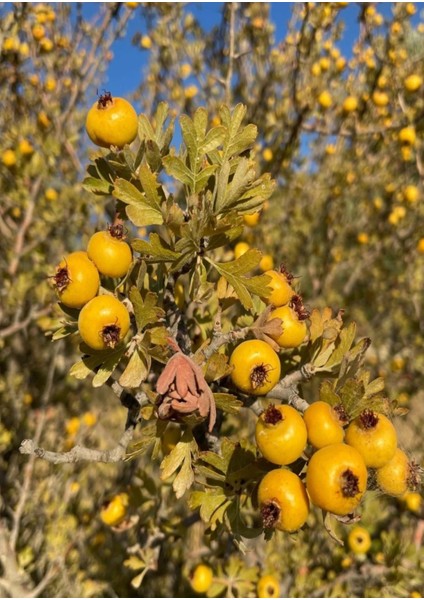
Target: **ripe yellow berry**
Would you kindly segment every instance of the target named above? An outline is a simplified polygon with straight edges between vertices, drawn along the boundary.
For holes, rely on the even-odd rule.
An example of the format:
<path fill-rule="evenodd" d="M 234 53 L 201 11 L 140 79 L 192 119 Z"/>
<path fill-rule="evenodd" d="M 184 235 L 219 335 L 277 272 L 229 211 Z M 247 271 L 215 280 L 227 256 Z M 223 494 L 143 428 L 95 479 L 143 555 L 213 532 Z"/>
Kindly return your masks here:
<path fill-rule="evenodd" d="M 201 594 L 206 593 L 210 587 L 212 583 L 213 577 L 213 573 L 212 569 L 208 566 L 204 564 L 198 564 L 190 576 L 190 584 L 194 592 Z"/>
<path fill-rule="evenodd" d="M 342 107 L 342 108 L 345 113 L 349 113 L 354 111 L 357 109 L 358 105 L 358 101 L 356 97 L 354 96 L 348 96 L 344 101 Z"/>
<path fill-rule="evenodd" d="M 245 242 L 238 242 L 235 247 L 234 250 L 234 255 L 236 259 L 237 259 L 247 252 L 250 248 L 249 244 Z"/>
<path fill-rule="evenodd" d="M 46 200 L 53 202 L 54 202 L 58 199 L 58 195 L 57 191 L 53 188 L 50 187 L 45 190 L 45 194 L 44 195 Z"/>
<path fill-rule="evenodd" d="M 32 34 L 35 40 L 41 40 L 44 36 L 45 32 L 45 28 L 40 24 L 35 24 L 32 29 Z"/>
<path fill-rule="evenodd" d="M 413 145 L 415 143 L 416 139 L 416 134 L 415 127 L 413 126 L 409 126 L 402 128 L 399 133 L 399 140 L 403 143 L 409 144 Z"/>
<path fill-rule="evenodd" d="M 262 153 L 262 155 L 263 159 L 267 162 L 271 161 L 273 157 L 273 153 L 271 149 L 269 148 L 265 148 Z"/>
<path fill-rule="evenodd" d="M 194 98 L 197 94 L 198 93 L 198 89 L 196 85 L 191 85 L 184 89 L 184 95 L 186 99 L 190 99 Z"/>
<path fill-rule="evenodd" d="M 273 575 L 264 575 L 258 580 L 257 585 L 257 598 L 280 598 L 280 583 L 278 579 Z"/>
<path fill-rule="evenodd" d="M 260 212 L 254 212 L 256 213 L 247 214 L 243 215 L 243 219 L 245 224 L 250 227 L 254 227 L 259 221 L 260 216 Z"/>
<path fill-rule="evenodd" d="M 357 239 L 359 243 L 364 245 L 369 243 L 369 236 L 367 233 L 363 232 L 362 232 L 358 234 Z"/>
<path fill-rule="evenodd" d="M 19 142 L 19 150 L 22 155 L 29 155 L 33 153 L 34 149 L 32 145 L 28 140 L 24 139 Z"/>
<path fill-rule="evenodd" d="M 406 201 L 410 203 L 414 203 L 418 201 L 420 196 L 420 192 L 418 187 L 414 185 L 408 185 L 404 188 L 403 193 L 403 195 Z"/>
<path fill-rule="evenodd" d="M 417 249 L 418 253 L 423 254 L 424 254 L 424 238 L 420 238 L 420 239 L 417 244 Z"/>
<path fill-rule="evenodd" d="M 389 98 L 387 94 L 376 89 L 372 95 L 372 100 L 374 104 L 378 107 L 386 107 L 389 102 Z"/>
<path fill-rule="evenodd" d="M 259 267 L 261 271 L 265 272 L 273 269 L 274 265 L 274 260 L 271 254 L 264 254 L 259 264 Z"/>
<path fill-rule="evenodd" d="M 321 107 L 325 109 L 327 109 L 331 107 L 333 100 L 332 102 L 332 97 L 330 93 L 326 90 L 323 90 L 318 97 L 318 101 Z"/>
<path fill-rule="evenodd" d="M 143 35 L 140 41 L 140 46 L 145 49 L 150 49 L 152 46 L 152 42 L 151 38 L 147 35 Z"/>
<path fill-rule="evenodd" d="M 2 163 L 7 167 L 12 167 L 16 165 L 17 159 L 15 151 L 11 149 L 7 149 L 9 150 L 5 150 L 2 154 Z"/>
<path fill-rule="evenodd" d="M 412 74 L 405 78 L 404 83 L 404 87 L 406 91 L 411 92 L 415 92 L 419 90 L 422 85 L 423 81 L 422 77 L 420 75 L 416 74 Z"/>

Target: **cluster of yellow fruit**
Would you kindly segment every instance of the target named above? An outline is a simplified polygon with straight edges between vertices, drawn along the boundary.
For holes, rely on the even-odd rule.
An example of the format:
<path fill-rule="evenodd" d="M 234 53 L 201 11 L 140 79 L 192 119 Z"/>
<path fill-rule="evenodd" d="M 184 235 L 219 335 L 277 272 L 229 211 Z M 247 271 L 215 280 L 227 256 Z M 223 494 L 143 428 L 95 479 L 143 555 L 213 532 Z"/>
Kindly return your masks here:
<path fill-rule="evenodd" d="M 198 594 L 203 594 L 208 592 L 212 585 L 214 579 L 214 575 L 211 567 L 203 563 L 199 563 L 193 570 L 190 575 L 190 584 L 194 592 Z M 257 598 L 280 598 L 280 582 L 276 576 L 269 574 L 261 576 L 258 580 L 256 586 Z"/>
<path fill-rule="evenodd" d="M 342 407 L 333 407 L 319 400 L 309 405 L 303 416 L 292 406 L 270 404 L 258 419 L 256 427 L 256 443 L 262 455 L 270 462 L 281 467 L 267 473 L 259 484 L 258 499 L 264 527 L 293 532 L 300 528 L 307 520 L 310 502 L 323 510 L 342 517 L 352 514 L 359 505 L 367 489 L 368 479 L 375 483 L 382 492 L 392 496 L 401 497 L 410 489 L 415 489 L 419 482 L 419 469 L 397 445 L 397 434 L 392 422 L 383 414 L 366 408 L 344 428 L 349 419 Z M 306 465 L 304 478 L 283 467 L 290 465 L 304 456 Z M 374 478 L 368 477 L 368 469 L 373 469 Z M 312 448 L 312 454 L 306 453 L 308 442 Z"/>
<path fill-rule="evenodd" d="M 99 231 L 92 235 L 88 243 L 86 251 L 77 251 L 68 255 L 57 265 L 55 273 L 51 278 L 54 287 L 60 302 L 66 307 L 80 310 L 78 318 L 78 328 L 82 339 L 93 350 L 113 349 L 125 338 L 130 326 L 130 318 L 129 313 L 125 305 L 113 295 L 105 292 L 99 294 L 100 286 L 100 276 L 115 278 L 120 278 L 126 275 L 132 261 L 132 254 L 130 246 L 124 239 L 124 232 L 122 224 L 115 224 L 105 231 Z"/>
<path fill-rule="evenodd" d="M 310 502 L 325 511 L 341 516 L 351 515 L 358 506 L 367 488 L 369 467 L 374 470 L 374 478 L 380 490 L 390 495 L 401 496 L 409 489 L 415 488 L 419 481 L 418 468 L 397 445 L 396 431 L 391 421 L 383 414 L 365 408 L 353 421 L 341 405 L 333 407 L 326 402 L 319 400 L 310 405 L 303 415 L 291 405 L 270 403 L 258 419 L 255 434 L 257 447 L 265 459 L 280 468 L 269 471 L 260 482 L 258 489 L 258 500 L 264 527 L 294 532 L 305 524 L 310 510 Z M 233 368 L 231 375 L 234 385 L 243 393 L 260 396 L 272 396 L 272 390 L 280 380 L 281 368 L 279 355 L 267 342 L 255 339 L 245 341 L 236 346 L 230 358 L 230 364 Z M 271 294 L 265 301 L 274 306 L 268 319 L 280 319 L 283 331 L 273 338 L 281 349 L 297 348 L 306 340 L 308 331 L 306 323 L 308 316 L 301 299 L 291 286 L 292 276 L 284 271 L 269 271 Z M 306 459 L 303 477 L 285 468 L 301 458 Z M 308 451 L 308 442 L 312 451 Z"/>

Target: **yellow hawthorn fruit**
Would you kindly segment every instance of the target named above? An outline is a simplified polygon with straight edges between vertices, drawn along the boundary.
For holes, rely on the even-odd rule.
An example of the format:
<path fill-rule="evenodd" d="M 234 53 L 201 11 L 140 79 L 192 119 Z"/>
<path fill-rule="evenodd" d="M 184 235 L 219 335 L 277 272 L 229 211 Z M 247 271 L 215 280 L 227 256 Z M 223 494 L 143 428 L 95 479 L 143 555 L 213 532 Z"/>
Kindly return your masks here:
<path fill-rule="evenodd" d="M 410 203 L 414 203 L 418 201 L 420 196 L 420 192 L 418 187 L 414 185 L 408 185 L 404 188 L 403 193 L 403 195 L 406 201 Z"/>
<path fill-rule="evenodd" d="M 37 74 L 33 74 L 29 75 L 28 79 L 31 85 L 36 86 L 39 84 L 39 78 Z"/>
<path fill-rule="evenodd" d="M 409 491 L 404 494 L 403 500 L 408 510 L 415 513 L 420 513 L 423 503 L 423 498 L 419 492 L 413 492 Z"/>
<path fill-rule="evenodd" d="M 82 339 L 89 347 L 95 350 L 100 350 L 113 349 L 124 339 L 130 328 L 130 317 L 126 306 L 115 297 L 110 295 L 102 295 L 95 297 L 82 307 L 78 320 L 78 329 Z"/>
<path fill-rule="evenodd" d="M 2 45 L 2 49 L 5 53 L 19 50 L 19 39 L 15 37 L 6 37 L 3 42 Z"/>
<path fill-rule="evenodd" d="M 254 212 L 256 213 L 247 214 L 243 215 L 243 219 L 245 224 L 250 227 L 254 227 L 259 221 L 260 216 L 260 212 Z"/>
<path fill-rule="evenodd" d="M 128 494 L 124 493 L 119 494 L 114 496 L 100 511 L 100 517 L 104 524 L 113 527 L 117 526 L 124 521 L 127 514 L 127 510 L 129 502 Z"/>
<path fill-rule="evenodd" d="M 55 78 L 50 76 L 48 76 L 45 81 L 44 87 L 47 92 L 51 92 L 55 90 L 57 86 L 57 83 Z"/>
<path fill-rule="evenodd" d="M 95 425 L 97 421 L 97 417 L 96 416 L 93 412 L 89 411 L 83 414 L 81 419 L 85 426 L 90 428 L 95 426 L 93 425 Z"/>
<path fill-rule="evenodd" d="M 380 75 L 378 78 L 377 82 L 377 86 L 380 88 L 384 88 L 387 87 L 388 83 L 388 80 L 386 76 L 384 75 Z"/>
<path fill-rule="evenodd" d="M 421 76 L 417 74 L 412 74 L 405 78 L 404 83 L 404 87 L 406 91 L 410 92 L 414 92 L 418 91 L 421 87 L 423 82 L 423 80 Z"/>
<path fill-rule="evenodd" d="M 55 274 L 53 277 L 53 284 L 60 302 L 71 308 L 81 308 L 90 300 L 95 297 L 98 291 L 100 282 L 98 271 L 94 264 L 88 257 L 87 252 L 78 251 L 72 253 L 67 256 L 57 265 Z"/>
<path fill-rule="evenodd" d="M 318 97 L 318 101 L 321 107 L 325 109 L 331 108 L 332 104 L 332 97 L 330 93 L 326 90 L 325 90 L 320 93 Z"/>
<path fill-rule="evenodd" d="M 49 38 L 45 37 L 40 40 L 40 47 L 43 51 L 47 53 L 52 51 L 54 46 L 53 41 Z"/>
<path fill-rule="evenodd" d="M 350 96 L 346 97 L 343 103 L 342 108 L 345 113 L 349 113 L 352 112 L 356 110 L 358 106 L 358 101 L 356 97 L 354 96 Z"/>
<path fill-rule="evenodd" d="M 264 254 L 261 259 L 259 265 L 260 270 L 264 272 L 266 272 L 273 269 L 274 265 L 274 260 L 272 255 L 270 254 Z"/>
<path fill-rule="evenodd" d="M 311 73 L 314 77 L 318 77 L 321 73 L 321 69 L 320 64 L 316 62 L 317 63 L 313 63 L 311 67 Z"/>
<path fill-rule="evenodd" d="M 369 550 L 371 546 L 371 537 L 367 529 L 363 527 L 359 526 L 355 526 L 351 530 L 348 535 L 348 545 L 351 551 L 355 554 L 366 554 Z"/>
<path fill-rule="evenodd" d="M 257 598 L 280 598 L 280 583 L 278 578 L 273 575 L 264 575 L 259 578 L 257 585 Z"/>
<path fill-rule="evenodd" d="M 264 273 L 272 279 L 267 285 L 267 287 L 271 288 L 271 292 L 269 296 L 261 298 L 266 304 L 278 307 L 282 306 L 288 303 L 295 293 L 289 282 L 287 276 L 281 272 L 273 270 L 268 270 Z"/>
<path fill-rule="evenodd" d="M 336 60 L 335 67 L 336 65 L 336 70 L 339 72 L 343 71 L 346 66 L 346 60 L 344 57 L 340 57 Z"/>
<path fill-rule="evenodd" d="M 265 148 L 262 153 L 262 155 L 263 159 L 267 162 L 271 161 L 273 158 L 273 153 L 271 149 L 269 148 Z"/>
<path fill-rule="evenodd" d="M 44 37 L 45 33 L 45 28 L 40 24 L 35 24 L 32 28 L 32 34 L 35 40 L 40 40 Z"/>
<path fill-rule="evenodd" d="M 125 2 L 125 6 L 130 9 L 133 9 L 137 7 L 139 3 L 137 2 Z"/>
<path fill-rule="evenodd" d="M 50 127 L 51 123 L 51 121 L 50 119 L 44 111 L 40 111 L 37 118 L 38 122 L 42 127 L 46 128 Z"/>
<path fill-rule="evenodd" d="M 235 245 L 234 249 L 234 253 L 235 259 L 237 259 L 247 252 L 250 248 L 249 244 L 245 242 L 239 242 Z"/>
<path fill-rule="evenodd" d="M 87 246 L 87 252 L 88 256 L 96 266 L 99 272 L 103 275 L 116 278 L 123 277 L 127 273 L 132 261 L 132 252 L 128 243 L 123 240 L 121 235 L 113 235 L 114 229 L 113 227 L 108 231 L 99 231 L 92 235 Z"/>
<path fill-rule="evenodd" d="M 318 449 L 328 445 L 343 442 L 344 436 L 344 430 L 339 415 L 335 409 L 326 402 L 318 400 L 310 405 L 306 410 L 304 414 L 304 421 L 306 425 L 309 443 L 313 446 Z"/>
<path fill-rule="evenodd" d="M 186 99 L 192 99 L 197 95 L 198 91 L 198 89 L 196 85 L 191 85 L 186 88 L 184 88 L 184 95 Z"/>
<path fill-rule="evenodd" d="M 44 195 L 46 199 L 46 200 L 54 202 L 55 201 L 58 199 L 58 195 L 57 191 L 53 188 L 47 188 Z"/>
<path fill-rule="evenodd" d="M 16 165 L 17 159 L 15 151 L 11 149 L 7 149 L 9 150 L 5 150 L 2 154 L 2 163 L 7 167 L 12 167 Z"/>
<path fill-rule="evenodd" d="M 369 236 L 366 232 L 362 232 L 357 235 L 357 239 L 360 244 L 365 245 L 369 243 Z"/>
<path fill-rule="evenodd" d="M 202 594 L 206 593 L 212 584 L 213 578 L 213 573 L 212 569 L 208 566 L 204 564 L 198 564 L 190 575 L 190 584 L 194 592 L 198 594 Z"/>
<path fill-rule="evenodd" d="M 409 126 L 402 128 L 399 132 L 399 139 L 402 143 L 411 144 L 411 145 L 415 144 L 416 138 L 416 134 L 415 127 L 413 126 Z"/>
<path fill-rule="evenodd" d="M 180 77 L 183 79 L 185 79 L 191 75 L 192 69 L 191 65 L 188 63 L 183 63 L 180 68 Z"/>
<path fill-rule="evenodd" d="M 405 145 L 401 147 L 401 150 L 402 160 L 406 162 L 411 160 L 412 156 L 412 150 L 410 146 L 407 146 Z"/>
<path fill-rule="evenodd" d="M 152 41 L 149 35 L 143 35 L 141 38 L 140 42 L 140 46 L 145 49 L 150 49 L 152 46 Z"/>
<path fill-rule="evenodd" d="M 99 97 L 98 101 L 94 103 L 88 112 L 86 120 L 86 130 L 88 135 L 92 142 L 99 146 L 108 148 L 114 146 L 121 148 L 130 143 L 136 138 L 138 130 L 138 117 L 136 112 L 132 105 L 125 98 L 114 97 L 108 92 Z"/>
<path fill-rule="evenodd" d="M 68 419 L 65 423 L 65 430 L 68 435 L 69 436 L 74 437 L 78 432 L 80 428 L 81 422 L 79 418 L 78 417 L 74 417 L 70 419 Z"/>
<path fill-rule="evenodd" d="M 321 57 L 319 60 L 319 64 L 321 71 L 328 71 L 331 65 L 331 62 L 329 58 L 327 57 Z"/>
<path fill-rule="evenodd" d="M 395 453 L 397 446 L 397 436 L 396 431 L 391 421 L 384 415 L 368 409 L 364 409 L 358 417 L 350 423 L 346 431 L 345 438 L 345 442 L 356 449 L 361 455 L 367 467 L 378 468 L 382 467 L 392 459 Z"/>
<path fill-rule="evenodd" d="M 32 145 L 28 140 L 24 139 L 19 142 L 19 147 L 18 145 L 19 150 L 22 155 L 29 155 L 33 153 L 34 149 Z"/>
<path fill-rule="evenodd" d="M 336 147 L 334 144 L 330 144 L 325 147 L 325 153 L 330 156 L 335 154 L 336 152 Z"/>
<path fill-rule="evenodd" d="M 391 28 L 391 33 L 394 35 L 399 35 L 402 31 L 402 24 L 397 21 L 396 21 L 392 23 Z"/>
<path fill-rule="evenodd" d="M 424 237 L 422 238 L 420 238 L 417 244 L 417 250 L 420 254 L 424 254 Z"/>
<path fill-rule="evenodd" d="M 389 102 L 389 98 L 387 94 L 378 90 L 375 90 L 372 95 L 372 100 L 374 104 L 378 107 L 386 107 Z"/>
<path fill-rule="evenodd" d="M 306 426 L 301 414 L 294 407 L 287 405 L 278 405 L 270 404 L 267 408 L 259 417 L 256 424 L 255 433 L 256 443 L 262 455 L 270 462 L 277 465 L 289 465 L 299 458 L 302 454 L 306 446 L 307 440 L 307 431 Z"/>
<path fill-rule="evenodd" d="M 358 506 L 366 490 L 367 478 L 367 470 L 361 455 L 356 449 L 343 443 L 339 443 L 326 446 L 316 451 L 312 456 L 308 464 L 306 475 L 306 485 L 312 503 L 322 509 L 340 516 L 344 516 L 353 512 Z"/>
<path fill-rule="evenodd" d="M 280 347 L 288 349 L 297 347 L 303 343 L 308 331 L 305 320 L 300 320 L 295 310 L 288 305 L 283 305 L 270 312 L 268 320 L 271 320 L 275 318 L 281 319 L 282 329 L 282 333 L 278 336 L 272 336 L 273 338 Z"/>
<path fill-rule="evenodd" d="M 274 528 L 281 531 L 292 532 L 296 531 L 302 527 L 306 521 L 309 513 L 309 501 L 305 486 L 299 477 L 294 473 L 284 468 L 279 468 L 268 472 L 261 481 L 258 488 L 258 500 L 264 528 L 269 529 Z"/>
<path fill-rule="evenodd" d="M 418 485 L 417 468 L 414 463 L 410 462 L 408 456 L 399 448 L 397 448 L 394 455 L 391 460 L 382 467 L 376 470 L 376 478 L 379 488 L 385 493 L 392 496 L 403 496 L 409 489 L 413 489 Z"/>
<path fill-rule="evenodd" d="M 276 385 L 280 378 L 281 369 L 280 360 L 277 354 L 270 345 L 261 340 L 249 340 L 243 342 L 236 347 L 231 355 L 229 363 L 233 369 L 231 373 L 231 378 L 235 386 L 243 392 L 248 394 L 257 395 L 266 395 Z"/>
<path fill-rule="evenodd" d="M 416 12 L 416 7 L 414 4 L 414 3 L 407 2 L 405 5 L 405 9 L 408 15 L 414 15 Z"/>

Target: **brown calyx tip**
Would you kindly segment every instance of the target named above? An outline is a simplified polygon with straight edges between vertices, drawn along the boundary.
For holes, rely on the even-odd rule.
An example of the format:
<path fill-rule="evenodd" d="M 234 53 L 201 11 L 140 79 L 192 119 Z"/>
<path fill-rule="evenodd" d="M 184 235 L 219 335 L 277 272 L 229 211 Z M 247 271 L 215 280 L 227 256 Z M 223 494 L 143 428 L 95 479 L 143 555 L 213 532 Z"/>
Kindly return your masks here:
<path fill-rule="evenodd" d="M 116 222 L 108 227 L 108 231 L 111 236 L 112 237 L 116 239 L 121 240 L 125 237 L 125 228 L 122 222 Z"/>
<path fill-rule="evenodd" d="M 114 324 L 104 326 L 102 331 L 101 336 L 106 347 L 113 349 L 116 347 L 120 340 L 120 334 L 121 328 Z"/>
<path fill-rule="evenodd" d="M 337 417 L 339 421 L 342 425 L 346 424 L 349 422 L 349 418 L 347 413 L 343 405 L 342 404 L 338 404 L 334 406 L 333 405 L 333 410 L 336 414 Z"/>
<path fill-rule="evenodd" d="M 263 526 L 265 529 L 269 529 L 274 528 L 279 518 L 281 510 L 276 500 L 270 500 L 261 506 L 260 513 L 261 513 Z"/>
<path fill-rule="evenodd" d="M 54 286 L 59 293 L 63 292 L 69 284 L 71 280 L 69 276 L 69 271 L 67 265 L 58 269 L 55 275 L 52 277 L 54 282 Z"/>
<path fill-rule="evenodd" d="M 352 498 L 356 496 L 360 492 L 359 483 L 359 478 L 348 468 L 342 473 L 341 480 L 341 490 L 344 497 L 348 498 Z"/>
<path fill-rule="evenodd" d="M 270 425 L 274 425 L 283 420 L 284 418 L 280 411 L 276 408 L 274 404 L 270 403 L 264 412 L 263 415 L 263 420 L 265 423 Z"/>
<path fill-rule="evenodd" d="M 291 284 L 291 283 L 295 277 L 294 276 L 285 266 L 282 262 L 279 267 L 279 271 L 286 279 L 289 284 Z"/>
<path fill-rule="evenodd" d="M 304 305 L 302 297 L 298 294 L 294 294 L 290 301 L 290 305 L 296 313 L 299 320 L 300 321 L 308 319 L 310 317 L 310 313 Z"/>
<path fill-rule="evenodd" d="M 258 365 L 257 365 L 251 370 L 250 377 L 251 383 L 253 390 L 255 390 L 260 387 L 266 382 L 268 381 L 268 373 L 272 368 L 271 366 L 263 363 Z"/>
<path fill-rule="evenodd" d="M 103 109 L 107 108 L 113 103 L 113 99 L 111 93 L 108 91 L 104 91 L 104 93 L 99 96 L 97 104 L 97 108 L 99 109 Z"/>
<path fill-rule="evenodd" d="M 372 429 L 376 427 L 379 421 L 378 415 L 370 409 L 364 409 L 359 416 L 359 421 L 361 428 L 367 430 Z"/>

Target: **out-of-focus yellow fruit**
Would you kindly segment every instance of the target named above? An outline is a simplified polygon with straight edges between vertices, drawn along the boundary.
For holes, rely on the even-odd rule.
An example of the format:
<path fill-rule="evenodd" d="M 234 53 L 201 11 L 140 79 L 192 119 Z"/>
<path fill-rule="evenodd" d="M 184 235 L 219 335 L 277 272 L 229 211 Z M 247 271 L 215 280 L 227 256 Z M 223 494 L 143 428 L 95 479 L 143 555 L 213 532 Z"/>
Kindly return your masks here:
<path fill-rule="evenodd" d="M 40 112 L 38 115 L 38 123 L 45 128 L 47 128 L 51 125 L 51 121 L 47 115 L 44 111 L 40 111 Z"/>
<path fill-rule="evenodd" d="M 180 70 L 180 77 L 183 79 L 189 77 L 192 71 L 192 68 L 190 64 L 189 63 L 185 63 L 181 65 Z"/>
<path fill-rule="evenodd" d="M 29 46 L 27 42 L 24 42 L 19 44 L 19 53 L 22 58 L 27 58 L 29 55 Z"/>
<path fill-rule="evenodd" d="M 386 107 L 389 102 L 389 98 L 387 94 L 378 90 L 375 90 L 372 95 L 372 100 L 375 105 L 379 107 Z"/>
<path fill-rule="evenodd" d="M 376 12 L 376 7 L 372 5 L 370 5 L 366 7 L 365 12 L 365 16 L 370 18 L 374 16 Z"/>
<path fill-rule="evenodd" d="M 395 206 L 389 215 L 388 218 L 389 223 L 393 225 L 397 225 L 400 220 L 401 220 L 405 217 L 406 213 L 406 209 L 402 206 Z"/>
<path fill-rule="evenodd" d="M 395 356 L 391 361 L 390 366 L 392 371 L 401 371 L 405 366 L 406 362 L 404 358 L 400 356 Z"/>
<path fill-rule="evenodd" d="M 55 90 L 57 85 L 56 79 L 54 77 L 48 76 L 45 81 L 45 86 L 44 84 L 45 89 L 47 92 L 51 92 Z"/>
<path fill-rule="evenodd" d="M 399 132 L 399 140 L 403 143 L 411 144 L 412 145 L 415 143 L 416 139 L 416 134 L 415 127 L 413 126 L 409 126 L 402 128 Z"/>
<path fill-rule="evenodd" d="M 401 153 L 403 162 L 404 161 L 410 161 L 412 157 L 412 150 L 410 146 L 407 146 L 405 145 L 401 147 Z"/>
<path fill-rule="evenodd" d="M 392 35 L 399 35 L 402 31 L 402 24 L 397 21 L 396 21 L 392 23 L 391 27 L 391 31 Z"/>
<path fill-rule="evenodd" d="M 137 2 L 126 2 L 125 5 L 127 8 L 132 9 L 136 8 L 137 7 L 139 3 Z"/>
<path fill-rule="evenodd" d="M 250 227 L 252 227 L 256 226 L 259 221 L 260 216 L 260 212 L 255 212 L 255 213 L 243 215 L 243 219 L 245 224 Z"/>
<path fill-rule="evenodd" d="M 362 232 L 357 235 L 357 239 L 359 243 L 365 245 L 369 243 L 369 236 L 366 232 Z"/>
<path fill-rule="evenodd" d="M 340 57 L 336 60 L 335 67 L 336 65 L 336 70 L 339 72 L 343 71 L 346 66 L 346 60 L 344 57 Z"/>
<path fill-rule="evenodd" d="M 40 40 L 44 37 L 45 33 L 45 28 L 40 24 L 35 24 L 32 28 L 32 34 L 35 40 Z"/>
<path fill-rule="evenodd" d="M 383 204 L 383 199 L 380 197 L 378 196 L 373 199 L 373 202 L 374 206 L 377 210 L 381 210 L 383 208 L 384 202 Z"/>
<path fill-rule="evenodd" d="M 420 254 L 424 254 L 424 238 L 420 238 L 420 239 L 417 244 L 417 250 Z"/>
<path fill-rule="evenodd" d="M 3 42 L 2 45 L 2 49 L 4 53 L 18 51 L 19 49 L 19 39 L 15 37 L 6 37 Z"/>
<path fill-rule="evenodd" d="M 212 569 L 208 566 L 204 564 L 198 564 L 190 576 L 190 584 L 194 592 L 198 594 L 205 594 L 212 584 L 213 578 L 213 573 Z"/>
<path fill-rule="evenodd" d="M 417 74 L 412 74 L 405 78 L 404 83 L 404 88 L 409 92 L 415 92 L 419 90 L 422 85 L 423 81 L 423 80 L 421 76 Z"/>
<path fill-rule="evenodd" d="M 405 9 L 408 15 L 414 15 L 416 12 L 416 6 L 412 3 L 409 2 L 405 4 Z"/>
<path fill-rule="evenodd" d="M 373 18 L 373 23 L 376 27 L 380 27 L 384 22 L 384 18 L 382 14 L 378 13 L 376 13 Z"/>
<path fill-rule="evenodd" d="M 329 58 L 327 57 L 321 57 L 319 60 L 319 65 L 321 69 L 321 71 L 328 71 L 331 65 L 331 62 Z"/>
<path fill-rule="evenodd" d="M 45 37 L 40 40 L 40 48 L 45 52 L 50 52 L 52 51 L 54 46 L 53 41 L 49 38 Z"/>
<path fill-rule="evenodd" d="M 239 242 L 235 245 L 234 250 L 234 255 L 236 259 L 237 259 L 247 252 L 250 248 L 249 244 L 245 242 Z"/>
<path fill-rule="evenodd" d="M 28 79 L 31 85 L 36 86 L 39 84 L 39 78 L 37 74 L 31 74 Z"/>
<path fill-rule="evenodd" d="M 418 201 L 420 196 L 420 192 L 418 187 L 414 185 L 408 185 L 404 188 L 403 193 L 403 195 L 405 200 L 410 203 L 414 203 Z"/>
<path fill-rule="evenodd" d="M 328 144 L 325 148 L 325 153 L 328 155 L 334 155 L 336 152 L 336 146 L 333 144 Z"/>
<path fill-rule="evenodd" d="M 23 396 L 23 403 L 28 406 L 32 404 L 33 400 L 33 398 L 32 394 L 27 392 Z"/>
<path fill-rule="evenodd" d="M 261 259 L 260 264 L 259 262 L 259 267 L 261 271 L 265 272 L 273 269 L 274 265 L 274 260 L 271 254 L 265 254 Z"/>
<path fill-rule="evenodd" d="M 127 508 L 129 503 L 129 499 L 128 494 L 122 493 L 113 497 L 109 503 L 101 509 L 100 513 L 100 517 L 103 522 L 107 525 L 114 527 L 120 524 L 125 519 L 127 512 Z"/>
<path fill-rule="evenodd" d="M 377 81 L 377 86 L 382 89 L 388 86 L 388 80 L 386 76 L 384 75 L 380 75 Z"/>
<path fill-rule="evenodd" d="M 356 181 L 356 174 L 350 171 L 346 174 L 346 182 L 350 185 Z"/>
<path fill-rule="evenodd" d="M 150 49 L 152 46 L 152 41 L 149 35 L 143 35 L 141 38 L 140 42 L 140 46 L 145 49 Z"/>
<path fill-rule="evenodd" d="M 11 149 L 7 149 L 9 150 L 5 150 L 2 154 L 2 163 L 7 167 L 12 167 L 16 165 L 17 159 L 15 151 Z"/>
<path fill-rule="evenodd" d="M 320 75 L 321 73 L 321 69 L 320 64 L 316 62 L 317 63 L 313 63 L 311 67 L 311 74 L 316 77 Z"/>
<path fill-rule="evenodd" d="M 262 156 L 264 160 L 268 162 L 272 160 L 273 158 L 273 153 L 271 149 L 269 148 L 265 148 L 262 153 Z"/>
<path fill-rule="evenodd" d="M 84 413 L 82 417 L 82 422 L 83 422 L 85 426 L 90 428 L 94 426 L 95 425 L 97 421 L 97 417 L 96 416 L 93 412 L 89 411 L 85 413 Z"/>
<path fill-rule="evenodd" d="M 72 494 L 76 494 L 79 492 L 80 488 L 81 487 L 79 482 L 75 482 L 75 481 L 70 484 L 70 491 Z"/>
<path fill-rule="evenodd" d="M 322 108 L 327 109 L 331 107 L 333 101 L 330 92 L 326 90 L 325 90 L 320 93 L 318 97 L 318 101 L 320 105 Z"/>
<path fill-rule="evenodd" d="M 349 113 L 352 112 L 356 110 L 358 106 L 358 101 L 356 97 L 354 96 L 350 96 L 346 97 L 343 103 L 342 108 L 345 113 Z"/>
<path fill-rule="evenodd" d="M 44 197 L 45 195 L 46 200 L 54 202 L 55 201 L 58 199 L 58 195 L 57 191 L 53 188 L 50 187 L 46 189 L 45 192 Z"/>
<path fill-rule="evenodd" d="M 184 89 L 184 95 L 186 99 L 190 99 L 194 98 L 197 94 L 198 93 L 198 89 L 196 85 L 191 85 Z"/>
<path fill-rule="evenodd" d="M 77 434 L 80 428 L 81 422 L 79 418 L 77 417 L 72 417 L 74 418 L 68 419 L 65 423 L 65 430 L 68 435 L 73 437 Z"/>
<path fill-rule="evenodd" d="M 412 512 L 419 513 L 423 504 L 423 497 L 417 492 L 407 491 L 403 497 L 403 501 L 404 501 L 408 510 Z"/>

